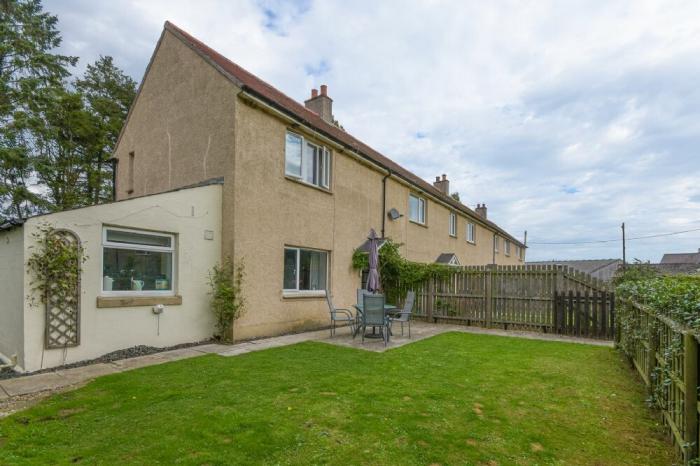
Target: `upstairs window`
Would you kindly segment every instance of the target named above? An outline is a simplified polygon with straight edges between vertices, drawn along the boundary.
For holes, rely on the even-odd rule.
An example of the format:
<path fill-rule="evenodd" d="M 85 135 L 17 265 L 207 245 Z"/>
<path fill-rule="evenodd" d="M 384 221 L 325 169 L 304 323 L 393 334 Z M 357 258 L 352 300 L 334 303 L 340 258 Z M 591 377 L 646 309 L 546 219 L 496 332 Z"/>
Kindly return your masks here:
<path fill-rule="evenodd" d="M 498 253 L 499 251 L 499 247 L 500 239 L 498 236 L 494 236 L 494 252 Z"/>
<path fill-rule="evenodd" d="M 449 217 L 449 235 L 455 237 L 457 236 L 457 217 L 455 213 L 454 212 L 450 212 Z"/>
<path fill-rule="evenodd" d="M 473 223 L 467 223 L 467 233 L 466 240 L 471 243 L 475 243 L 475 224 Z"/>
<path fill-rule="evenodd" d="M 301 136 L 291 132 L 287 132 L 286 136 L 285 153 L 285 171 L 286 175 L 296 178 L 306 183 L 328 189 L 330 185 L 331 172 L 330 161 L 330 153 L 327 148 L 309 142 Z"/>
<path fill-rule="evenodd" d="M 505 243 L 504 250 L 505 248 L 505 254 L 506 256 L 510 256 L 511 250 L 511 241 L 506 239 L 504 243 Z"/>
<path fill-rule="evenodd" d="M 174 235 L 109 227 L 103 229 L 102 292 L 106 295 L 134 294 L 139 295 L 164 294 L 174 294 L 174 264 L 175 242 Z"/>
<path fill-rule="evenodd" d="M 409 194 L 409 217 L 410 221 L 421 224 L 425 225 L 425 209 L 426 203 L 425 199 L 413 194 Z"/>

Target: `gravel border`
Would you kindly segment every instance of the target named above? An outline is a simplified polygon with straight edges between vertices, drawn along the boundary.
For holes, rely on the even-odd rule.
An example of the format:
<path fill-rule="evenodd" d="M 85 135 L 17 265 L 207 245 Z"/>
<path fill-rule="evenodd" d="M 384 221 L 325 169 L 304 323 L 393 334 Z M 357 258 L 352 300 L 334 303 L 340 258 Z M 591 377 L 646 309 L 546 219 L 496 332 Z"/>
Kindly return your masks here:
<path fill-rule="evenodd" d="M 20 377 L 52 372 L 91 365 L 98 363 L 108 363 L 120 360 L 164 352 L 167 351 L 213 343 L 217 341 L 213 339 L 208 339 L 200 341 L 175 345 L 168 347 L 156 347 L 140 345 L 108 353 L 97 358 L 44 369 L 32 372 L 21 373 L 8 368 L 0 370 L 0 380 L 5 380 Z"/>

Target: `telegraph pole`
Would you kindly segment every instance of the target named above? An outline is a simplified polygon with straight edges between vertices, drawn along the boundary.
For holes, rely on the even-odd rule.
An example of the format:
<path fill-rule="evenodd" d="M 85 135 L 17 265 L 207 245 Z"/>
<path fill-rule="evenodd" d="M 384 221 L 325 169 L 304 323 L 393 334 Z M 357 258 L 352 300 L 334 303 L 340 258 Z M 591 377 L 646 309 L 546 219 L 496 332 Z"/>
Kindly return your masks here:
<path fill-rule="evenodd" d="M 622 253 L 623 265 L 622 263 L 623 271 L 626 267 L 626 249 L 625 228 L 625 223 L 623 222 L 621 226 L 622 234 Z"/>

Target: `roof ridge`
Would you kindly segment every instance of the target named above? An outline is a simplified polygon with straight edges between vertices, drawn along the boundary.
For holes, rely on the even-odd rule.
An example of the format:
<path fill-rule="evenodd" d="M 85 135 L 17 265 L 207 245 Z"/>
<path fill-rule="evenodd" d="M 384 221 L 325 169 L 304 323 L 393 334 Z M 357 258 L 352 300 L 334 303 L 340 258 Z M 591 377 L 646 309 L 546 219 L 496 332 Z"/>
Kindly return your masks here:
<path fill-rule="evenodd" d="M 204 56 L 206 61 L 211 60 L 220 71 L 244 90 L 249 91 L 280 107 L 297 118 L 301 119 L 317 130 L 326 133 L 329 137 L 349 146 L 366 158 L 404 179 L 415 186 L 445 203 L 483 223 L 519 245 L 526 247 L 526 245 L 492 221 L 482 217 L 466 205 L 447 196 L 427 181 L 412 172 L 344 130 L 323 120 L 318 114 L 308 109 L 291 97 L 234 62 L 171 22 L 166 20 L 164 28 L 189 45 L 197 53 Z"/>

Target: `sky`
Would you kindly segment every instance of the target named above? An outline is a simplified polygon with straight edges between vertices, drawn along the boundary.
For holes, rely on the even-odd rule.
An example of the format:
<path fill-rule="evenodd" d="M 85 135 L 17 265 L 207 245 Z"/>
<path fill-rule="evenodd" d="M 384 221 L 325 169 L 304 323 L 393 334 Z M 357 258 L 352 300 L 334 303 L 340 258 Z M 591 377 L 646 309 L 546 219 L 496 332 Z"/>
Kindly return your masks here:
<path fill-rule="evenodd" d="M 61 51 L 81 58 L 75 74 L 101 55 L 109 55 L 132 77 L 140 82 L 165 21 L 169 20 L 301 103 L 309 97 L 310 89 L 325 83 L 334 102 L 334 114 L 347 131 L 430 182 L 444 172 L 466 205 L 487 204 L 489 217 L 519 239 L 527 229 L 527 260 L 621 258 L 621 222 L 626 224 L 627 258 L 658 262 L 664 252 L 693 252 L 700 248 L 700 4 L 696 1 L 468 1 L 283 1 L 254 0 L 222 1 L 45 0 L 44 9 L 58 16 L 63 40 Z M 697 231 L 645 239 L 634 238 L 689 230 Z"/>

